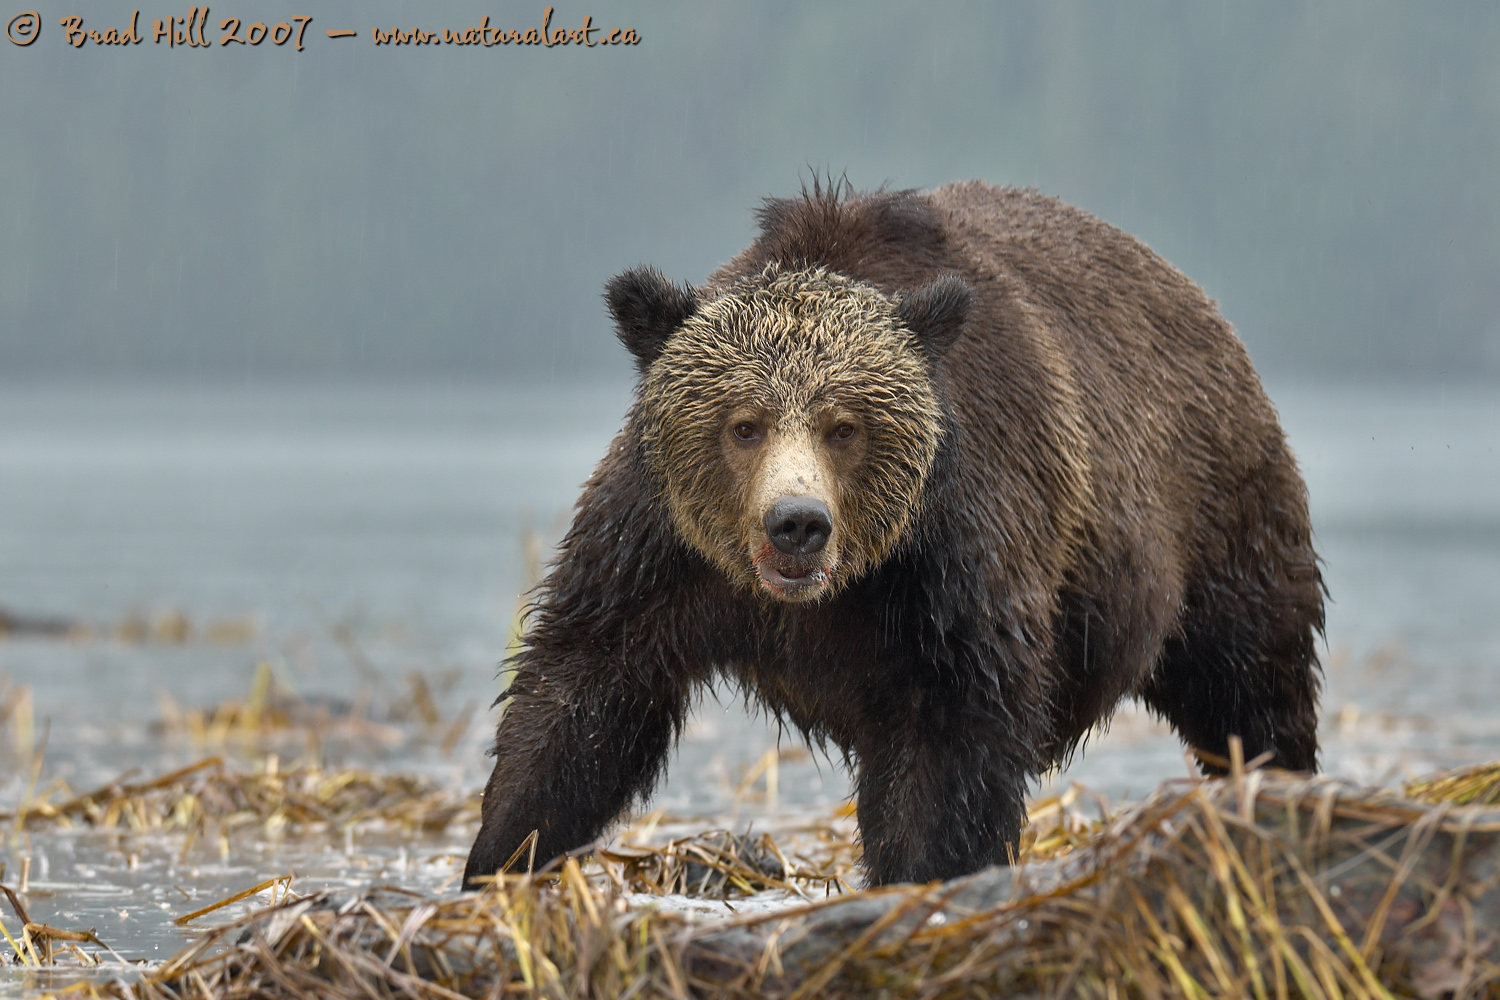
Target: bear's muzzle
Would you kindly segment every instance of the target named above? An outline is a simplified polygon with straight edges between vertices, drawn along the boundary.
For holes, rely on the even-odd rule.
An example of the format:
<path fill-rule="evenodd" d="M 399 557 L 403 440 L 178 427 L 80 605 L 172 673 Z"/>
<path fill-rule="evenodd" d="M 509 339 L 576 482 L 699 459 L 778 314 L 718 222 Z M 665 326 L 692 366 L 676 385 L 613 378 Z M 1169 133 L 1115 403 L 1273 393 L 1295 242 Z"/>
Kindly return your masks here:
<path fill-rule="evenodd" d="M 795 601 L 818 597 L 829 583 L 828 544 L 833 532 L 833 517 L 827 505 L 814 496 L 782 496 L 772 504 L 763 520 L 767 542 L 754 560 L 762 584 L 779 599 Z"/>
<path fill-rule="evenodd" d="M 786 496 L 776 501 L 767 513 L 764 520 L 767 537 L 780 553 L 797 557 L 810 556 L 823 549 L 832 533 L 832 517 L 826 504 L 816 498 L 807 496 Z"/>

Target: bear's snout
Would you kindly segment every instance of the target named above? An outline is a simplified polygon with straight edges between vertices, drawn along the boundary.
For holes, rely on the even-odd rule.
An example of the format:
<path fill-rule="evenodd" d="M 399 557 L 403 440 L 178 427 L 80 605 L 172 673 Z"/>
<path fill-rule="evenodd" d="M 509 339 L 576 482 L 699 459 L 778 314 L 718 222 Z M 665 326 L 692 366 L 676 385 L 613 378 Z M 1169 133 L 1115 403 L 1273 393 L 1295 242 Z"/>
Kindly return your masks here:
<path fill-rule="evenodd" d="M 832 519 L 828 507 L 821 500 L 806 496 L 787 496 L 777 500 L 766 514 L 764 523 L 767 536 L 778 551 L 790 556 L 810 556 L 823 549 L 832 533 Z"/>
<path fill-rule="evenodd" d="M 803 495 L 785 495 L 772 502 L 763 520 L 766 537 L 754 561 L 762 585 L 779 599 L 794 602 L 815 600 L 825 592 L 830 582 L 830 575 L 837 561 L 836 543 L 832 543 L 833 515 L 825 502 L 815 497 Z"/>

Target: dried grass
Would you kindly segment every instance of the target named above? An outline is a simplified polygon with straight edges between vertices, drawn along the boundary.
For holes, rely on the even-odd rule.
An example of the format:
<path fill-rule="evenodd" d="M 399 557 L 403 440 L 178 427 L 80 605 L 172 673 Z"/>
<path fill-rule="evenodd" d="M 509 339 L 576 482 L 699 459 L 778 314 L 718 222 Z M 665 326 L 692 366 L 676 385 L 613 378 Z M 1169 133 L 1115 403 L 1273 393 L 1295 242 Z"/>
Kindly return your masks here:
<path fill-rule="evenodd" d="M 168 609 L 154 616 L 134 613 L 114 624 L 92 624 L 51 616 L 22 615 L 0 608 L 0 641 L 13 637 L 56 639 L 77 643 L 109 641 L 132 645 L 180 645 L 193 642 L 221 645 L 246 645 L 255 641 L 261 631 L 258 621 L 252 617 L 236 617 L 216 619 L 195 623 L 181 609 Z"/>
<path fill-rule="evenodd" d="M 503 875 L 483 892 L 436 899 L 385 887 L 357 894 L 321 893 L 258 912 L 217 930 L 117 995 L 164 998 L 525 996 L 530 997 L 933 997 L 1008 996 L 1312 998 L 1500 997 L 1500 811 L 1469 805 L 1481 768 L 1420 783 L 1411 798 L 1332 780 L 1237 768 L 1228 780 L 1169 782 L 1147 801 L 1107 821 L 1089 821 L 1069 802 L 1041 803 L 1022 865 L 943 884 L 844 893 L 711 919 L 687 912 L 663 894 L 658 905 L 641 905 L 642 893 L 690 892 L 741 900 L 774 889 L 810 896 L 842 887 L 853 853 L 821 850 L 807 829 L 782 842 L 716 832 L 648 848 L 610 849 L 539 876 Z"/>
<path fill-rule="evenodd" d="M 1466 805 L 1500 805 L 1500 761 L 1453 770 L 1433 777 L 1408 784 L 1405 791 L 1408 797 L 1421 802 L 1434 803 L 1445 802 Z"/>
<path fill-rule="evenodd" d="M 270 665 L 262 661 L 255 669 L 245 697 L 227 699 L 210 707 L 184 707 L 164 692 L 157 697 L 161 718 L 152 724 L 153 734 L 203 750 L 236 749 L 258 751 L 303 749 L 308 756 L 318 759 L 329 744 L 394 747 L 419 739 L 436 743 L 445 756 L 451 755 L 473 722 L 476 706 L 471 700 L 448 719 L 443 718 L 429 677 L 418 670 L 406 673 L 405 690 L 388 695 L 378 721 L 372 716 L 373 694 L 367 685 L 353 701 L 301 698 L 278 683 Z M 343 638 L 354 662 L 377 684 L 385 683 L 362 659 L 362 654 L 342 627 L 335 627 L 334 634 Z M 436 681 L 443 688 L 454 679 L 451 674 Z"/>
<path fill-rule="evenodd" d="M 36 733 L 34 700 L 29 686 L 12 684 L 7 675 L 0 673 L 0 733 L 8 733 L 8 739 L 0 738 L 0 757 L 10 754 L 19 759 L 31 754 L 35 745 Z"/>
<path fill-rule="evenodd" d="M 17 814 L 0 813 L 0 823 L 33 829 L 49 825 L 125 830 L 133 832 L 184 832 L 191 838 L 211 830 L 221 837 L 238 828 L 250 828 L 260 835 L 275 838 L 375 825 L 436 833 L 454 823 L 478 821 L 479 798 L 453 792 L 425 778 L 352 769 L 329 770 L 307 766 L 281 771 L 274 756 L 267 758 L 265 769 L 249 773 L 231 767 L 217 755 L 151 780 L 132 783 L 121 779 L 83 794 L 75 794 L 61 781 L 26 801 Z"/>

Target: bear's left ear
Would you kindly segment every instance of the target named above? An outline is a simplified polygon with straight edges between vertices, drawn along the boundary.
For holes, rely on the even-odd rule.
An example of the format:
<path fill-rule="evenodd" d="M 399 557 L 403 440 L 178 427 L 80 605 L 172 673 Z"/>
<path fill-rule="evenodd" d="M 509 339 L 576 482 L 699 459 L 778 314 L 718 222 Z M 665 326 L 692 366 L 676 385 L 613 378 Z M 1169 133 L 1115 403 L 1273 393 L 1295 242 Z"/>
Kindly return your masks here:
<path fill-rule="evenodd" d="M 898 318 L 915 334 L 931 361 L 935 362 L 941 359 L 956 340 L 963 327 L 971 306 L 973 297 L 972 289 L 959 275 L 950 273 L 941 276 L 915 291 L 902 295 L 897 308 Z"/>
<path fill-rule="evenodd" d="M 641 266 L 626 271 L 610 279 L 605 288 L 605 300 L 616 325 L 617 335 L 636 360 L 637 369 L 643 374 L 660 353 L 668 337 L 697 311 L 697 298 L 689 286 L 672 284 L 655 268 Z"/>

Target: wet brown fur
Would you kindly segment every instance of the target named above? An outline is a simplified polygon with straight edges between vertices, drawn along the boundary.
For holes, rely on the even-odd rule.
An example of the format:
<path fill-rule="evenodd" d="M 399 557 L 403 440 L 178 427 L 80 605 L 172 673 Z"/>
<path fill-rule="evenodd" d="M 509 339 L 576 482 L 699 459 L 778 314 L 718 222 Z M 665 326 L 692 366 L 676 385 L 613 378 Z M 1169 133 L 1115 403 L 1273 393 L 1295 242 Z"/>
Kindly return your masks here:
<path fill-rule="evenodd" d="M 938 450 L 942 415 L 917 338 L 899 324 L 895 302 L 871 288 L 821 269 L 784 271 L 773 262 L 757 274 L 743 278 L 703 305 L 666 344 L 645 375 L 640 394 L 642 441 L 647 459 L 659 476 L 668 507 L 681 536 L 729 577 L 756 592 L 759 581 L 750 560 L 766 539 L 762 524 L 769 501 L 758 493 L 770 447 L 751 452 L 726 439 L 727 428 L 742 418 L 758 419 L 772 438 L 787 438 L 808 464 L 821 465 L 823 490 L 804 483 L 803 492 L 827 502 L 834 512 L 834 567 L 829 595 L 885 560 L 920 509 L 924 484 Z M 831 428 L 846 419 L 861 429 L 850 450 L 822 446 Z"/>
<path fill-rule="evenodd" d="M 923 194 L 821 188 L 764 206 L 759 239 L 696 290 L 669 286 L 651 271 L 628 272 L 610 284 L 610 307 L 644 374 L 636 407 L 588 485 L 537 606 L 495 749 L 497 759 L 467 877 L 492 871 L 535 828 L 542 857 L 583 845 L 655 782 L 696 689 L 723 674 L 812 739 L 833 741 L 855 764 L 866 869 L 874 882 L 948 877 L 1005 860 L 1018 835 L 1027 780 L 1066 755 L 1127 696 L 1139 696 L 1196 748 L 1225 756 L 1230 735 L 1298 770 L 1316 766 L 1317 633 L 1322 627 L 1322 596 L 1302 483 L 1275 416 L 1239 340 L 1199 288 L 1134 239 L 1050 197 L 968 181 Z M 723 428 L 738 405 L 767 407 L 815 449 L 819 406 L 870 419 L 869 453 L 843 467 L 819 457 L 841 528 L 838 578 L 821 600 L 793 605 L 756 590 L 745 538 L 756 530 L 747 508 L 758 467 L 725 459 Z M 961 328 L 942 334 L 942 287 L 956 274 L 969 291 Z"/>

